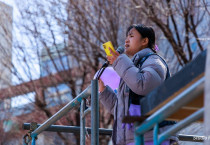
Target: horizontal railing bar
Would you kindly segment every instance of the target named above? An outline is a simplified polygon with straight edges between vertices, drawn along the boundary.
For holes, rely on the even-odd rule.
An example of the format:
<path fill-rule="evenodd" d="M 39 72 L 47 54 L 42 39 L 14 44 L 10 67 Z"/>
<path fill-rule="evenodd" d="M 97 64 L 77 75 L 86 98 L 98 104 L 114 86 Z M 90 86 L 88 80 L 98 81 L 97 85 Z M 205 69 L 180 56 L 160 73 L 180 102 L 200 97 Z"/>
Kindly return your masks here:
<path fill-rule="evenodd" d="M 76 134 L 80 133 L 80 127 L 78 126 L 68 126 L 56 125 L 52 125 L 50 126 L 45 130 L 43 131 L 58 132 L 74 133 Z M 112 129 L 109 129 L 99 128 L 99 134 L 102 135 L 110 135 L 111 137 L 112 133 Z M 22 127 L 23 127 L 24 130 L 30 130 L 30 123 L 24 123 Z M 91 129 L 90 127 L 86 127 L 86 132 L 87 130 L 88 134 L 91 134 Z M 37 124 L 38 128 L 40 125 L 41 124 Z"/>

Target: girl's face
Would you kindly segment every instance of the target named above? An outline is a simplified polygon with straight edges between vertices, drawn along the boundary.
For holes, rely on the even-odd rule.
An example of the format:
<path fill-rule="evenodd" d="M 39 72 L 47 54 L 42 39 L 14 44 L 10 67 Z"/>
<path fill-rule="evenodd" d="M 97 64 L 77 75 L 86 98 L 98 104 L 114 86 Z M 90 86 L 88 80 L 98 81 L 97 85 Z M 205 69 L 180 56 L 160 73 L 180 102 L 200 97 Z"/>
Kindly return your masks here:
<path fill-rule="evenodd" d="M 142 38 L 140 33 L 134 28 L 132 28 L 128 33 L 127 37 L 125 41 L 125 52 L 128 56 L 132 56 L 138 52 L 139 51 L 145 48 L 148 43 L 149 42 L 145 42 L 147 41 L 146 39 L 148 38 Z"/>

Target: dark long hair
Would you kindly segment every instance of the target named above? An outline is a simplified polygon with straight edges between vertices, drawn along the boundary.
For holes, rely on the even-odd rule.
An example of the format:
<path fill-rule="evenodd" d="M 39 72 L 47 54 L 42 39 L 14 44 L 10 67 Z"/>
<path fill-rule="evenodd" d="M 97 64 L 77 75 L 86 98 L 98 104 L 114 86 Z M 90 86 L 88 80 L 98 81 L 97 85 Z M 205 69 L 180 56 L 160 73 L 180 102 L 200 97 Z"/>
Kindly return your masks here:
<path fill-rule="evenodd" d="M 133 28 L 134 28 L 141 34 L 142 38 L 148 38 L 149 42 L 148 41 L 148 45 L 147 47 L 151 49 L 155 52 L 156 52 L 155 47 L 155 33 L 152 27 L 143 25 L 144 24 L 134 24 L 130 26 L 129 26 L 126 32 L 126 36 L 127 36 L 129 31 Z"/>

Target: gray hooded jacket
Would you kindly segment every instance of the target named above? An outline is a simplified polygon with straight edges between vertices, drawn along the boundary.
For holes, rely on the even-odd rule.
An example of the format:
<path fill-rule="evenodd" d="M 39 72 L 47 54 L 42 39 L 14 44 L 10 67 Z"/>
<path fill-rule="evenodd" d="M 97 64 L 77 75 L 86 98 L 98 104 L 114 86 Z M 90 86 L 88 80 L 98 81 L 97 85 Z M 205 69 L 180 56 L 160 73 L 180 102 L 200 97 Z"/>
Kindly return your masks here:
<path fill-rule="evenodd" d="M 112 66 L 121 78 L 117 94 L 114 93 L 112 89 L 107 85 L 104 91 L 100 93 L 99 98 L 100 101 L 109 112 L 114 115 L 113 136 L 112 134 L 113 143 L 119 145 L 125 145 L 129 143 L 134 142 L 134 129 L 129 130 L 125 128 L 122 128 L 122 121 L 123 117 L 128 115 L 129 93 L 129 88 L 135 93 L 139 95 L 146 95 L 159 85 L 165 80 L 167 72 L 167 68 L 164 63 L 158 55 L 152 55 L 147 58 L 139 70 L 136 66 L 139 60 L 148 54 L 154 52 L 150 48 L 146 48 L 136 53 L 131 60 L 126 54 L 121 54 L 115 61 Z M 152 140 L 152 132 L 150 131 L 145 134 L 145 141 Z M 162 132 L 161 129 L 161 127 L 160 132 Z"/>

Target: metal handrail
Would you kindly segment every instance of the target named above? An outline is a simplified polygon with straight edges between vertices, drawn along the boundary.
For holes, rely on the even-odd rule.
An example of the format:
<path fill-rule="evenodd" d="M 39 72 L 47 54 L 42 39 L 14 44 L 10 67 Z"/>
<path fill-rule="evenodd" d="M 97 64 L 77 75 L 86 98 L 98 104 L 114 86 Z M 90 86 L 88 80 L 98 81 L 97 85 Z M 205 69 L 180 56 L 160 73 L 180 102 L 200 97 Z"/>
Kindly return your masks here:
<path fill-rule="evenodd" d="M 91 86 L 88 86 L 85 90 L 70 102 L 61 109 L 55 114 L 51 117 L 35 130 L 32 133 L 32 135 L 37 135 L 39 134 L 50 126 L 50 125 L 54 124 L 54 123 L 65 115 L 72 109 L 77 106 L 81 103 L 82 99 L 89 97 L 91 93 Z"/>
<path fill-rule="evenodd" d="M 196 82 L 188 88 L 181 93 L 176 97 L 149 117 L 139 126 L 136 125 L 135 132 L 135 143 L 138 144 L 139 144 L 140 141 L 143 145 L 143 134 L 147 132 L 149 130 L 153 128 L 156 124 L 161 122 L 171 115 L 173 113 L 193 99 L 202 94 L 202 93 L 204 89 L 204 77 L 202 77 Z"/>
<path fill-rule="evenodd" d="M 37 135 L 41 133 L 41 132 L 46 130 L 48 128 L 58 120 L 68 113 L 71 110 L 75 107 L 79 105 L 82 101 L 82 100 L 87 98 L 91 95 L 91 91 L 92 91 L 94 89 L 98 89 L 97 88 L 93 88 L 91 87 L 92 85 L 92 84 L 89 86 L 81 93 L 75 98 L 67 104 L 61 109 L 51 117 L 42 124 L 31 133 L 29 138 L 27 140 L 27 144 L 31 141 L 32 141 L 31 145 L 35 145 L 35 141 L 37 137 Z M 81 129 L 81 132 L 85 133 L 85 131 L 83 131 L 85 129 L 84 126 L 82 131 Z M 96 81 L 98 80 L 93 80 Z M 99 110 L 94 110 L 97 111 Z M 83 117 L 82 119 L 84 119 Z M 97 91 L 98 93 L 98 90 Z"/>
<path fill-rule="evenodd" d="M 159 144 L 170 137 L 171 136 L 173 135 L 180 130 L 189 125 L 193 122 L 197 121 L 198 120 L 202 117 L 203 117 L 204 112 L 204 108 L 202 108 L 200 109 L 188 117 L 183 120 L 182 120 L 177 124 L 176 124 L 161 134 L 159 135 L 158 140 Z M 190 140 L 193 141 L 197 141 L 195 140 Z"/>

